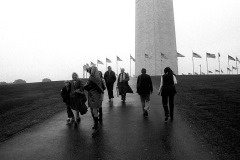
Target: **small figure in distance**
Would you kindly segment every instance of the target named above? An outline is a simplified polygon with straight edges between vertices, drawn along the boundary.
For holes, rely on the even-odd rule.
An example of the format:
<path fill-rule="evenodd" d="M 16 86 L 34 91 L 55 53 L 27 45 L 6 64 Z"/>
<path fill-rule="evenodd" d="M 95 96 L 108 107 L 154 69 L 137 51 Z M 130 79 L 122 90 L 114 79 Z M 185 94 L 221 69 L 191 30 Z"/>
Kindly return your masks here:
<path fill-rule="evenodd" d="M 126 93 L 133 93 L 133 92 L 129 85 L 128 86 L 129 76 L 126 72 L 125 74 L 125 69 L 123 68 L 121 68 L 121 72 L 118 77 L 118 79 L 117 86 L 119 91 L 119 95 L 121 95 L 121 99 L 124 103 L 126 99 Z"/>
<path fill-rule="evenodd" d="M 106 84 L 108 93 L 109 101 L 110 102 L 112 102 L 113 97 L 114 99 L 113 92 L 113 87 L 116 80 L 116 76 L 114 70 L 113 72 L 111 66 L 108 66 L 108 71 L 105 72 L 104 77 Z"/>
<path fill-rule="evenodd" d="M 173 72 L 170 67 L 166 67 L 164 70 L 164 74 L 165 75 L 161 76 L 160 86 L 158 91 L 158 95 L 160 95 L 161 93 L 162 98 L 162 102 L 165 114 L 165 122 L 169 121 L 168 120 L 169 114 L 169 110 L 170 108 L 170 116 L 171 120 L 173 120 L 174 112 L 174 97 L 177 92 L 176 91 L 175 84 L 177 84 L 177 80 Z M 169 109 L 168 107 L 168 102 L 169 103 Z"/>
<path fill-rule="evenodd" d="M 144 68 L 142 68 L 141 72 L 142 74 L 138 76 L 137 81 L 137 92 L 140 96 L 142 106 L 143 114 L 144 117 L 148 117 L 148 112 L 150 109 L 150 94 L 152 94 L 153 90 L 152 82 L 151 77 L 147 74 L 146 73 L 146 69 Z"/>

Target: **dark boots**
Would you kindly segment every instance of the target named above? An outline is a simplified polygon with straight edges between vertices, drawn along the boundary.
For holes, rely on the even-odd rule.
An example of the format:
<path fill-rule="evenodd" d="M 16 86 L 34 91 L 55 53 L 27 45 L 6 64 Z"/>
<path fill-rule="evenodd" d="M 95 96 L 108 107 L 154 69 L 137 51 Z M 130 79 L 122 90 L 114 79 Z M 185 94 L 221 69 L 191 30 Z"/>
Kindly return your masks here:
<path fill-rule="evenodd" d="M 93 117 L 94 121 L 94 128 L 93 126 L 94 132 L 92 133 L 92 137 L 96 136 L 97 135 L 99 130 L 98 121 L 98 117 Z"/>

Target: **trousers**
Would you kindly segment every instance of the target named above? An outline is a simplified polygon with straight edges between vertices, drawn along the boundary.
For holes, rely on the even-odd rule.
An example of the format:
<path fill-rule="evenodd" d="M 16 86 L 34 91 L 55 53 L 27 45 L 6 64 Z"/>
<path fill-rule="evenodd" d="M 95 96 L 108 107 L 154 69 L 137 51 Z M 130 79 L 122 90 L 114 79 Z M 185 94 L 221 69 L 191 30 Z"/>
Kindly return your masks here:
<path fill-rule="evenodd" d="M 106 83 L 108 94 L 109 99 L 114 98 L 113 93 L 113 87 L 114 83 Z"/>
<path fill-rule="evenodd" d="M 145 112 L 145 110 L 149 109 L 150 99 L 150 94 L 140 94 L 140 96 L 142 107 L 143 112 Z"/>
<path fill-rule="evenodd" d="M 165 117 L 169 117 L 169 109 L 170 111 L 170 118 L 173 118 L 174 112 L 174 95 L 169 95 L 171 96 L 162 96 L 162 102 L 165 114 Z"/>
<path fill-rule="evenodd" d="M 66 104 L 67 108 L 67 112 L 68 118 L 74 118 L 74 115 L 71 109 L 70 104 Z"/>

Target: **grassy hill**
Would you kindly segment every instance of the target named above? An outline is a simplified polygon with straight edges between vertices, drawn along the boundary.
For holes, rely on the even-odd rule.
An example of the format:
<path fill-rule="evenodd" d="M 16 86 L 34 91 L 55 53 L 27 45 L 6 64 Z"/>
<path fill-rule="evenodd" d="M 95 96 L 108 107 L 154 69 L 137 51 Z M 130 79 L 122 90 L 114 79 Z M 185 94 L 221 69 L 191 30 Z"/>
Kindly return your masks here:
<path fill-rule="evenodd" d="M 240 75 L 206 75 L 204 76 L 177 76 L 178 83 L 177 88 L 177 94 L 175 99 L 176 109 L 193 130 L 199 138 L 216 147 L 217 152 L 221 152 L 217 146 L 221 145 L 228 153 L 237 155 L 240 150 L 239 144 L 240 140 Z M 5 140 L 9 137 L 37 123 L 39 123 L 57 113 L 66 110 L 65 106 L 62 102 L 60 95 L 60 91 L 64 84 L 61 80 L 56 82 L 24 84 L 6 85 L 0 86 L 0 138 L 0 142 Z M 160 77 L 152 77 L 153 83 L 156 89 L 159 87 Z"/>
<path fill-rule="evenodd" d="M 228 152 L 231 155 L 235 155 L 240 153 L 240 144 L 239 146 L 240 138 L 240 75 L 208 75 L 197 76 L 178 76 L 177 94 L 175 98 L 176 109 L 177 109 L 189 124 L 189 128 L 190 127 L 194 130 L 196 135 L 204 142 L 206 142 L 212 146 L 219 154 Z M 160 77 L 153 77 L 153 82 L 156 87 L 160 87 L 159 86 Z M 224 151 L 218 149 L 219 144 Z"/>
<path fill-rule="evenodd" d="M 2 85 L 0 87 L 0 129 L 1 127 L 0 134 L 0 142 L 5 140 L 9 137 L 44 120 L 61 111 L 67 110 L 62 100 L 60 95 L 60 91 L 64 85 L 64 81 L 56 81 L 54 82 L 34 83 L 24 84 Z"/>

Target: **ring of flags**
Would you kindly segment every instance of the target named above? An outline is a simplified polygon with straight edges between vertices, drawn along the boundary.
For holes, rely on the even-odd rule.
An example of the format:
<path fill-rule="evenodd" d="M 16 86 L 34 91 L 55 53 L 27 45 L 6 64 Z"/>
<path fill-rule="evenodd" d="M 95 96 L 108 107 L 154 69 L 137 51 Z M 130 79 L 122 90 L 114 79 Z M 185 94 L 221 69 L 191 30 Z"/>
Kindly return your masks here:
<path fill-rule="evenodd" d="M 235 59 L 233 56 L 229 55 L 228 56 L 228 62 L 227 73 L 233 72 L 233 70 L 237 70 L 237 75 L 238 73 L 238 63 L 240 63 L 240 61 L 237 56 Z M 84 66 L 83 64 L 83 71 L 85 72 L 88 67 L 93 66 L 98 66 L 98 64 L 100 64 L 104 65 L 103 61 L 97 59 L 97 63 L 96 64 L 91 61 L 90 62 L 90 66 L 87 62 Z M 208 58 L 216 59 L 216 54 L 214 54 L 206 52 L 207 70 L 207 74 L 209 73 L 213 73 L 212 71 L 208 70 Z M 193 74 L 190 75 L 197 75 L 199 73 L 194 72 L 194 58 L 202 58 L 202 56 L 201 55 L 197 53 L 192 51 L 193 70 Z M 219 52 L 217 53 L 219 64 L 219 69 L 215 69 L 215 73 L 224 73 L 222 69 L 220 67 L 220 58 L 221 56 Z M 130 53 L 130 70 L 131 70 L 131 60 L 134 62 L 136 62 L 136 60 Z M 148 54 L 145 51 L 144 56 L 144 58 L 147 59 L 151 59 L 152 57 Z M 164 59 L 168 59 L 164 53 L 161 53 L 161 61 Z M 106 70 L 107 68 L 107 63 L 113 63 L 111 62 L 113 61 L 106 57 Z M 178 52 L 176 54 L 177 58 L 181 57 L 185 57 L 185 56 Z M 118 61 L 124 61 L 118 56 L 116 56 L 116 63 L 118 63 Z M 233 64 L 230 68 L 230 61 L 234 61 L 236 62 L 236 66 L 233 66 Z M 200 74 L 204 75 L 205 73 L 200 70 Z M 130 71 L 130 75 L 131 75 L 131 71 Z M 188 74 L 189 76 L 190 74 L 190 73 Z"/>

